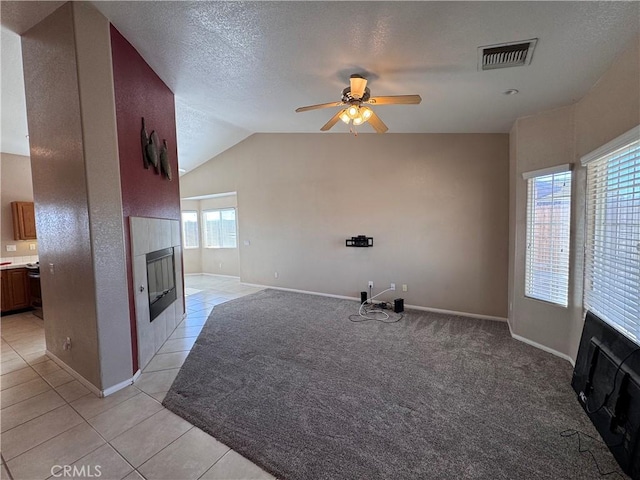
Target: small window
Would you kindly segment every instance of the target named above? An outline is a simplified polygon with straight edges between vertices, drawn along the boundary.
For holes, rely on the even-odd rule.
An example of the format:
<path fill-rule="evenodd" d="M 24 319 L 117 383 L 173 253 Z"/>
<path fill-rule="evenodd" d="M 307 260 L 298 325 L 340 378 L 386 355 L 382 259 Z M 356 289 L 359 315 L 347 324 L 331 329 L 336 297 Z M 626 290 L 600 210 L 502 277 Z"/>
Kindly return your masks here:
<path fill-rule="evenodd" d="M 207 248 L 237 248 L 236 219 L 236 211 L 234 207 L 229 209 L 209 210 L 203 212 L 204 236 L 204 246 Z"/>
<path fill-rule="evenodd" d="M 586 242 L 584 300 L 585 306 L 635 342 L 640 344 L 640 133 L 639 126 L 584 157 L 581 161 L 587 168 Z"/>
<path fill-rule="evenodd" d="M 571 172 L 568 164 L 561 167 L 525 174 L 527 181 L 526 260 L 525 277 L 525 296 L 567 307 L 568 303 L 570 230 L 571 196 Z"/>
<path fill-rule="evenodd" d="M 198 248 L 199 246 L 198 211 L 183 211 L 181 216 L 182 218 L 182 226 L 183 244 L 185 249 L 192 248 Z"/>

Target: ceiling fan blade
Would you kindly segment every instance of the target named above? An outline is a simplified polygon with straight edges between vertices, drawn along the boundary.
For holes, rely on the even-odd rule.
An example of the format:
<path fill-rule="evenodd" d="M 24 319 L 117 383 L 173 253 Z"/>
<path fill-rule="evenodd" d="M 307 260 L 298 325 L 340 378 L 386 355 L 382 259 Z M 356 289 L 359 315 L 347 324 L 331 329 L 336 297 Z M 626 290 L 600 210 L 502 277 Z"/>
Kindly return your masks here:
<path fill-rule="evenodd" d="M 334 115 L 321 129 L 321 131 L 327 131 L 333 127 L 338 121 L 341 114 L 347 110 L 345 108 Z"/>
<path fill-rule="evenodd" d="M 350 77 L 350 93 L 353 98 L 358 99 L 362 98 L 365 92 L 366 87 L 367 83 L 367 79 L 364 78 L 359 75 L 355 74 Z"/>
<path fill-rule="evenodd" d="M 327 108 L 340 106 L 344 104 L 343 102 L 333 102 L 331 103 L 327 103 L 308 106 L 300 107 L 294 111 L 298 113 L 317 109 Z"/>
<path fill-rule="evenodd" d="M 366 103 L 374 105 L 406 104 L 420 104 L 422 99 L 421 99 L 420 95 L 398 95 L 396 96 L 383 96 L 373 97 L 369 99 Z"/>
<path fill-rule="evenodd" d="M 378 133 L 384 133 L 389 129 L 375 112 L 372 112 L 372 114 L 368 121 L 371 125 L 376 131 Z"/>

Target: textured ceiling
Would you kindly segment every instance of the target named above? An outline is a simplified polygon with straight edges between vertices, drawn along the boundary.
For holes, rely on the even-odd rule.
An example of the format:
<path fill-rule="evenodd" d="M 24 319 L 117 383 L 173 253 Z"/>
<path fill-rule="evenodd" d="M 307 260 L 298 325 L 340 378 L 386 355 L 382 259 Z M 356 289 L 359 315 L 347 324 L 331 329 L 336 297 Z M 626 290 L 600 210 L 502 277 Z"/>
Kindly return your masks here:
<path fill-rule="evenodd" d="M 136 48 L 176 95 L 179 159 L 181 167 L 190 170 L 255 132 L 316 132 L 336 110 L 332 109 L 295 114 L 295 107 L 318 103 L 338 101 L 351 73 L 365 73 L 373 95 L 421 94 L 423 101 L 419 106 L 380 106 L 375 109 L 393 132 L 507 132 L 517 117 L 572 103 L 588 91 L 639 29 L 639 2 L 194 2 L 117 2 L 101 1 L 93 3 Z M 539 37 L 531 66 L 477 72 L 477 46 Z M 20 15 L 13 14 L 7 25 L 3 9 L 3 24 L 19 32 Z M 519 89 L 520 95 L 506 96 L 501 93 L 510 88 Z M 332 131 L 345 133 L 349 128 L 340 122 Z M 361 132 L 371 131 L 370 126 L 362 126 Z"/>

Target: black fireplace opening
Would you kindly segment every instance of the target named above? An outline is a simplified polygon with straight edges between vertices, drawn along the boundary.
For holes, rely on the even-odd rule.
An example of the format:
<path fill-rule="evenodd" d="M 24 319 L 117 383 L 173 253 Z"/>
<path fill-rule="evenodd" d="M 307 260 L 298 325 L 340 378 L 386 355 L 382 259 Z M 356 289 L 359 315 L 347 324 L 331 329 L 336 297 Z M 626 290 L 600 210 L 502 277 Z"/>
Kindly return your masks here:
<path fill-rule="evenodd" d="M 146 255 L 147 269 L 147 280 L 149 299 L 150 320 L 151 322 L 176 300 L 174 251 L 173 247 L 149 253 Z"/>

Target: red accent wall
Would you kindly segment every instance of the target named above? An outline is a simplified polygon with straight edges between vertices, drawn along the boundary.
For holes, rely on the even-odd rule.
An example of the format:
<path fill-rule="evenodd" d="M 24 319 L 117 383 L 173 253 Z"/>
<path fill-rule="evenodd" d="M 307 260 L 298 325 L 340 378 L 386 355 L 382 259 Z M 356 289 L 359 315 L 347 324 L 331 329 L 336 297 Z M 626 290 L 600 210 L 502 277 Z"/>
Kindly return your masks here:
<path fill-rule="evenodd" d="M 129 216 L 146 217 L 180 220 L 180 199 L 177 155 L 174 95 L 134 48 L 115 28 L 111 25 L 111 40 L 119 158 L 125 232 L 129 302 L 132 335 L 133 371 L 138 370 L 138 354 L 131 250 L 129 230 Z M 155 130 L 158 134 L 161 143 L 166 138 L 172 172 L 172 182 L 156 173 L 152 166 L 145 170 L 143 163 L 140 136 L 142 116 L 144 117 L 148 134 Z"/>

